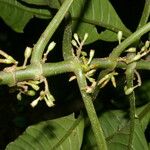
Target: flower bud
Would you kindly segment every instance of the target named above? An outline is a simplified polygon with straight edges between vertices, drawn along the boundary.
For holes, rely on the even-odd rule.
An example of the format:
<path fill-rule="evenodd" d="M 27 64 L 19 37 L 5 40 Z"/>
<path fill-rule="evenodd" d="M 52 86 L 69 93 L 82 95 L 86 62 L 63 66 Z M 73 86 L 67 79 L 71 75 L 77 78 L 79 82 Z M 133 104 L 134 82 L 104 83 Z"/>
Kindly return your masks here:
<path fill-rule="evenodd" d="M 74 35 L 73 35 L 75 40 L 76 40 L 78 44 L 80 44 L 78 35 L 76 34 L 78 33 L 74 33 Z"/>
<path fill-rule="evenodd" d="M 87 64 L 90 64 L 94 56 L 95 52 L 94 50 L 90 50 L 90 52 L 89 56 L 90 54 L 89 59 Z"/>
<path fill-rule="evenodd" d="M 148 48 L 150 45 L 150 41 L 146 41 L 145 43 L 145 47 Z"/>
<path fill-rule="evenodd" d="M 22 98 L 21 93 L 20 91 L 17 95 L 17 98 L 20 102 Z"/>
<path fill-rule="evenodd" d="M 34 108 L 38 103 L 40 99 L 41 98 L 38 98 L 36 99 L 29 104 Z"/>
<path fill-rule="evenodd" d="M 78 47 L 78 46 L 75 40 L 72 40 L 71 42 L 73 46 Z"/>
<path fill-rule="evenodd" d="M 121 41 L 123 35 L 123 32 L 121 31 L 119 31 L 117 35 L 117 37 L 120 45 Z"/>
<path fill-rule="evenodd" d="M 132 52 L 130 53 L 136 52 L 136 48 L 134 47 L 132 47 L 128 49 L 127 48 L 126 52 Z"/>
<path fill-rule="evenodd" d="M 48 47 L 48 52 L 49 52 L 55 47 L 56 43 L 54 41 L 50 43 Z"/>
<path fill-rule="evenodd" d="M 134 87 L 128 88 L 128 90 L 126 86 L 124 87 L 125 95 L 129 95 L 134 91 Z"/>
<path fill-rule="evenodd" d="M 28 47 L 27 46 L 24 53 L 24 57 L 27 59 L 31 56 L 32 48 Z"/>
<path fill-rule="evenodd" d="M 88 33 L 85 33 L 83 41 L 85 42 L 86 41 L 88 37 Z"/>
<path fill-rule="evenodd" d="M 35 91 L 33 90 L 29 90 L 25 93 L 29 96 L 35 96 Z"/>

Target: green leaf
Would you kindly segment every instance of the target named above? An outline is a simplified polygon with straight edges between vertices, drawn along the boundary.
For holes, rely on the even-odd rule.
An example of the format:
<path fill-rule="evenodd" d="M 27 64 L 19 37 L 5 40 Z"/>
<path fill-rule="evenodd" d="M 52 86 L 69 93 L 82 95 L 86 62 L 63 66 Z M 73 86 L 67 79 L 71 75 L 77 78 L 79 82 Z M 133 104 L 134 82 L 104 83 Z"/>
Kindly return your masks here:
<path fill-rule="evenodd" d="M 130 133 L 130 125 L 128 121 L 128 117 L 127 117 L 125 112 L 117 110 L 113 110 L 115 111 L 110 111 L 103 114 L 100 118 L 101 124 L 106 138 L 107 144 L 109 150 L 126 150 L 128 149 Z M 148 150 L 148 145 L 144 135 L 144 132 L 138 119 L 136 119 L 134 132 L 133 145 L 133 150 Z M 93 134 L 92 130 L 90 129 L 85 136 L 85 140 L 84 142 L 83 149 L 97 149 L 95 140 Z"/>
<path fill-rule="evenodd" d="M 150 102 L 147 104 L 146 104 L 143 106 L 137 109 L 137 114 L 141 123 L 141 124 L 143 131 L 145 131 L 147 127 L 150 122 Z"/>
<path fill-rule="evenodd" d="M 25 26 L 28 22 L 28 21 L 34 17 L 40 17 L 38 18 L 48 19 L 52 17 L 50 12 L 48 11 L 50 10 L 43 9 L 39 7 L 35 8 L 31 7 L 28 7 L 20 3 L 16 0 L 0 0 L 0 15 L 7 25 L 8 25 L 14 30 L 18 32 L 23 32 L 23 30 Z"/>
<path fill-rule="evenodd" d="M 21 150 L 19 149 L 26 150 L 38 150 L 36 149 L 43 150 L 47 150 L 54 149 L 54 147 L 61 150 L 63 149 L 66 150 L 72 149 L 73 150 L 80 150 L 80 146 L 81 148 L 83 134 L 84 124 L 83 118 L 81 116 L 77 119 L 75 119 L 73 114 L 66 117 L 63 117 L 58 119 L 47 121 L 42 122 L 36 125 L 31 126 L 26 129 L 26 131 L 13 142 L 9 144 L 6 148 L 6 150 Z"/>
<path fill-rule="evenodd" d="M 76 0 L 78 1 L 74 1 L 70 9 L 71 14 L 72 18 L 77 22 L 74 25 L 74 30 L 82 37 L 84 36 L 85 32 L 89 33 L 89 37 L 86 42 L 89 43 L 93 42 L 93 41 L 101 39 L 101 40 L 110 41 L 116 41 L 117 39 L 117 34 L 115 34 L 119 31 L 123 31 L 123 33 L 124 37 L 128 37 L 131 33 L 125 26 L 120 19 L 115 10 L 112 6 L 110 2 L 107 0 L 92 0 L 88 1 L 84 0 Z M 106 31 L 102 32 L 103 33 L 98 33 L 96 26 L 98 26 L 106 28 Z"/>
<path fill-rule="evenodd" d="M 21 1 L 29 4 L 38 5 L 39 6 L 40 5 L 45 6 L 49 6 L 49 7 L 58 9 L 60 6 L 60 4 L 58 0 L 21 0 Z"/>

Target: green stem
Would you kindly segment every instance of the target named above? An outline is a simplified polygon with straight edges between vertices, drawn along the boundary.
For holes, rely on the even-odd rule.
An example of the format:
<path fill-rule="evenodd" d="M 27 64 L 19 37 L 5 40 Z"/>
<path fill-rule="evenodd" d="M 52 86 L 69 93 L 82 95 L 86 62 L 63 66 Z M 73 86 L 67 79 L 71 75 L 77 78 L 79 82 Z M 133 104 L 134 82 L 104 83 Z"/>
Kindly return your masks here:
<path fill-rule="evenodd" d="M 63 54 L 63 56 L 64 60 L 71 59 L 73 56 L 72 47 L 71 43 L 72 35 L 72 26 L 71 22 L 69 18 L 67 18 L 67 25 L 65 27 L 63 38 L 62 48 Z"/>
<path fill-rule="evenodd" d="M 4 84 L 7 85 L 12 86 L 16 85 L 17 82 L 26 80 L 35 79 L 36 79 L 42 75 L 46 77 L 47 76 L 49 76 L 61 74 L 67 72 L 74 72 L 72 64 L 71 66 L 71 61 L 67 60 L 69 61 L 65 61 L 54 63 L 48 63 L 41 65 L 41 69 L 39 66 L 34 65 L 30 65 L 26 67 L 26 69 L 19 70 L 8 72 L 4 71 L 0 71 L 0 84 Z"/>
<path fill-rule="evenodd" d="M 31 79 L 35 79 L 36 77 L 41 75 L 41 74 L 46 77 L 61 74 L 68 72 L 74 72 L 74 66 L 72 66 L 71 61 L 73 60 L 68 60 L 64 61 L 55 63 L 46 63 L 42 65 L 40 70 L 39 66 L 31 65 L 28 66 L 24 69 L 19 70 L 15 70 L 11 72 L 4 71 L 0 71 L 0 85 L 3 84 L 11 86 L 16 85 L 17 80 L 18 81 L 22 81 Z M 99 59 L 93 59 L 93 61 L 91 63 L 91 69 L 98 69 L 98 68 L 102 69 L 111 68 L 112 66 L 112 62 L 105 59 L 97 58 Z M 136 69 L 143 70 L 150 70 L 150 62 L 141 60 L 142 61 L 138 61 L 136 65 Z M 116 67 L 119 68 L 126 68 L 127 66 L 125 63 L 121 62 L 119 62 Z"/>
<path fill-rule="evenodd" d="M 110 59 L 114 60 L 116 62 L 117 59 L 126 48 L 133 43 L 138 40 L 141 36 L 150 31 L 150 22 L 148 23 L 141 28 L 139 29 L 131 35 L 120 44 L 112 51 L 110 55 Z"/>
<path fill-rule="evenodd" d="M 99 150 L 107 150 L 107 147 L 103 131 L 101 127 L 100 121 L 97 116 L 93 103 L 91 95 L 90 95 L 86 93 L 86 89 L 87 85 L 85 76 L 82 71 L 82 69 L 78 62 L 76 63 L 75 61 L 75 74 L 76 74 L 79 87 L 82 97 L 84 103 L 89 119 L 90 120 L 93 132 L 96 139 L 97 146 Z"/>
<path fill-rule="evenodd" d="M 98 68 L 103 69 L 112 68 L 113 66 L 113 62 L 108 59 L 110 58 L 104 58 L 106 59 L 102 58 L 96 58 L 92 60 L 90 67 L 92 69 L 96 69 Z M 136 65 L 136 69 L 141 70 L 150 70 L 150 62 L 149 60 L 145 61 L 147 60 L 142 60 L 138 61 Z M 124 62 L 118 62 L 116 66 L 116 68 L 120 68 L 123 69 L 124 67 L 124 70 L 127 66 L 128 65 Z"/>
<path fill-rule="evenodd" d="M 53 34 L 56 30 L 59 25 L 65 16 L 66 12 L 70 9 L 69 8 L 71 5 L 73 1 L 74 0 L 65 0 L 64 2 L 57 13 L 47 27 L 41 36 L 38 41 L 35 45 L 33 49 L 33 51 L 31 61 L 32 64 L 39 64 L 41 61 L 42 55 L 45 48 Z"/>
<path fill-rule="evenodd" d="M 132 145 L 133 140 L 135 125 L 135 114 L 136 116 L 135 111 L 136 111 L 135 102 L 135 95 L 134 90 L 132 93 L 128 95 L 129 100 L 130 104 L 130 133 L 129 140 L 129 144 L 128 146 L 129 150 L 132 150 L 132 147 L 133 143 Z M 136 66 L 136 62 L 134 62 L 132 63 L 127 66 L 126 73 L 127 89 L 132 88 L 133 86 L 134 75 L 134 71 Z M 134 57 L 134 54 L 132 54 L 128 57 L 132 57 L 130 58 Z"/>
<path fill-rule="evenodd" d="M 150 0 L 145 0 L 145 3 L 144 7 L 140 21 L 137 29 L 141 28 L 142 26 L 146 24 L 149 18 L 150 12 Z"/>

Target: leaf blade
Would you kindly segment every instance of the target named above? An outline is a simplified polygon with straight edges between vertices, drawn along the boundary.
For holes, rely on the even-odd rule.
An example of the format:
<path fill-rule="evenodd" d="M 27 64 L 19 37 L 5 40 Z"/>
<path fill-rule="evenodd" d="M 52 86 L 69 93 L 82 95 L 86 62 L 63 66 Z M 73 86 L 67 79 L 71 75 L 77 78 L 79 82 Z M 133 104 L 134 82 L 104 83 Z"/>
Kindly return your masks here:
<path fill-rule="evenodd" d="M 16 0 L 0 0 L 0 16 L 5 22 L 8 25 L 16 31 L 19 32 L 23 32 L 23 30 L 25 26 L 28 22 L 28 21 L 34 17 L 42 18 L 44 19 L 48 19 L 52 17 L 49 11 L 45 9 L 37 8 L 28 7 L 24 5 L 23 5 Z"/>
<path fill-rule="evenodd" d="M 72 150 L 80 150 L 80 149 L 82 142 L 84 124 L 82 116 L 77 124 L 75 126 L 75 121 L 76 123 L 77 119 L 75 119 L 73 114 L 66 117 L 63 117 L 58 119 L 47 121 L 45 121 L 27 128 L 27 130 L 13 142 L 7 145 L 6 150 L 15 150 L 20 148 L 21 149 L 36 150 L 38 149 L 43 150 L 52 149 L 56 146 L 58 150 L 63 148 L 64 149 L 70 149 L 71 146 Z M 65 133 L 69 132 L 67 136 L 62 141 L 62 138 L 67 134 Z M 68 129 L 72 128 L 71 129 L 71 130 Z"/>
<path fill-rule="evenodd" d="M 109 40 L 108 36 L 110 35 L 110 41 L 115 41 L 117 40 L 117 36 L 116 33 L 119 31 L 123 31 L 123 35 L 126 37 L 128 37 L 131 33 L 124 25 L 109 1 L 107 0 L 94 0 L 90 1 L 82 0 L 77 0 L 79 1 L 74 1 L 70 9 L 70 12 L 72 17 L 74 21 L 77 21 L 78 27 L 74 27 L 75 32 L 76 32 L 81 36 L 83 36 L 83 32 L 80 31 L 82 31 L 81 28 L 83 29 L 83 27 L 82 23 L 87 24 L 84 30 L 88 29 L 87 30 L 89 34 L 89 36 L 93 37 L 98 40 L 99 39 L 109 41 Z M 104 31 L 102 35 L 101 34 L 101 33 L 96 32 L 96 31 L 96 26 L 100 26 L 106 28 L 106 34 Z M 94 42 L 88 39 L 86 42 L 89 43 Z M 95 32 L 92 32 L 92 27 L 89 26 L 92 25 L 95 31 Z M 113 33 L 113 37 L 111 37 L 111 36 Z M 109 30 L 109 35 L 108 33 Z M 115 35 L 116 35 L 116 37 L 114 36 Z"/>

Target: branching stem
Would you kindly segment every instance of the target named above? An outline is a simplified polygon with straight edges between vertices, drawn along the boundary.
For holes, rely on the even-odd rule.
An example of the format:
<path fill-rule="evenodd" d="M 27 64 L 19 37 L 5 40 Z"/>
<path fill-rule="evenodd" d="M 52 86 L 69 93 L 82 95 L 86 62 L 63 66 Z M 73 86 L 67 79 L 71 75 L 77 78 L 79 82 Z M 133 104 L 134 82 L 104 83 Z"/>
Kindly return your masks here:
<path fill-rule="evenodd" d="M 41 63 L 42 59 L 42 56 L 45 48 L 51 38 L 53 34 L 56 30 L 61 22 L 65 16 L 66 13 L 71 5 L 73 1 L 74 0 L 65 0 L 64 2 L 57 13 L 47 27 L 41 36 L 38 41 L 35 45 L 33 49 L 33 51 L 31 59 L 31 63 L 33 64 L 37 64 Z"/>
<path fill-rule="evenodd" d="M 82 71 L 81 66 L 77 63 L 75 63 L 75 74 L 76 74 L 79 87 L 82 97 L 84 103 L 89 119 L 91 123 L 92 129 L 93 130 L 97 145 L 98 149 L 101 150 L 107 150 L 107 146 L 103 131 L 101 127 L 100 121 L 97 116 L 93 103 L 92 98 L 90 94 L 86 93 L 86 89 L 87 85 L 86 78 Z"/>
<path fill-rule="evenodd" d="M 120 44 L 113 50 L 109 57 L 111 58 L 115 63 L 117 59 L 125 49 L 133 43 L 137 41 L 141 36 L 150 31 L 150 22 L 148 23 L 141 28 L 137 30 L 137 31 L 132 34 Z"/>

